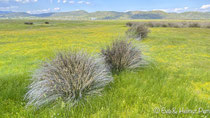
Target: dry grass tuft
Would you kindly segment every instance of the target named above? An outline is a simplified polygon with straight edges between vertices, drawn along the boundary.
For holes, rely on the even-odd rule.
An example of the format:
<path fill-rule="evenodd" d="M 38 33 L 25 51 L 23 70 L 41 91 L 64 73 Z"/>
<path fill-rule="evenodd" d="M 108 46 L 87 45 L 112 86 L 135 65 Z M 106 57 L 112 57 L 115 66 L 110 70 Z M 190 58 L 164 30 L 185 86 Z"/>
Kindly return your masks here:
<path fill-rule="evenodd" d="M 136 38 L 140 40 L 146 38 L 148 34 L 150 31 L 145 25 L 139 24 L 141 25 L 132 25 L 132 27 L 131 27 L 126 31 L 126 35 L 130 38 Z"/>
<path fill-rule="evenodd" d="M 59 53 L 56 58 L 49 62 L 44 63 L 44 65 L 34 73 L 32 79 L 33 83 L 29 86 L 29 90 L 25 96 L 28 101 L 28 105 L 33 105 L 39 107 L 55 101 L 58 99 L 62 99 L 66 103 L 70 103 L 73 105 L 81 99 L 87 97 L 85 96 L 99 95 L 105 86 L 113 80 L 113 79 L 109 70 L 105 65 L 105 62 L 103 58 L 98 58 L 92 57 L 86 53 L 82 52 L 78 52 L 70 51 L 71 52 Z"/>
<path fill-rule="evenodd" d="M 102 49 L 101 53 L 105 58 L 106 62 L 110 68 L 111 68 L 112 72 L 118 72 L 122 71 L 126 69 L 134 69 L 140 67 L 140 64 L 141 66 L 143 60 L 142 58 L 142 54 L 139 48 L 135 47 L 130 41 L 126 40 L 122 40 L 116 39 L 109 47 L 108 45 L 106 49 Z"/>

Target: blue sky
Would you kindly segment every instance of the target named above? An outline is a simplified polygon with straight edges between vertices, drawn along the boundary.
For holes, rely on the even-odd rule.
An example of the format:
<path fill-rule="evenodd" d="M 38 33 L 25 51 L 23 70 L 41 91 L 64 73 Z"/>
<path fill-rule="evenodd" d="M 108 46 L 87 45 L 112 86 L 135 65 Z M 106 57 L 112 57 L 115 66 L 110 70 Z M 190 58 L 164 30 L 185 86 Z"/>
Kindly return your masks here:
<path fill-rule="evenodd" d="M 85 10 L 89 12 L 100 11 L 120 11 L 122 12 L 139 10 L 140 11 L 144 11 L 161 10 L 167 12 L 178 12 L 195 11 L 210 12 L 210 0 L 0 0 L 0 11 L 6 11 L 25 12 L 35 14 L 39 13 L 58 12 L 72 11 L 79 10 Z"/>

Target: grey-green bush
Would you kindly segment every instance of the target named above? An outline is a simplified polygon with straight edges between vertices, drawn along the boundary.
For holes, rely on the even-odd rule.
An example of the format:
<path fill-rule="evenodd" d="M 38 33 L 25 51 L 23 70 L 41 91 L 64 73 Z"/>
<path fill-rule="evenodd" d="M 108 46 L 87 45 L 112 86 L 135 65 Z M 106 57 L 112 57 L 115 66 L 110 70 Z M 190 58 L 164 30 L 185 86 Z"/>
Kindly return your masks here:
<path fill-rule="evenodd" d="M 201 24 L 200 24 L 196 22 L 193 22 L 189 24 L 189 27 L 197 27 L 197 28 L 201 27 Z"/>
<path fill-rule="evenodd" d="M 134 25 L 126 31 L 126 35 L 130 38 L 135 38 L 142 39 L 146 38 L 149 32 L 150 32 L 148 28 L 144 25 Z"/>
<path fill-rule="evenodd" d="M 140 67 L 143 61 L 142 54 L 139 48 L 138 48 L 132 44 L 133 43 L 127 40 L 122 40 L 116 39 L 112 44 L 108 46 L 104 49 L 101 50 L 102 56 L 106 57 L 105 58 L 105 60 L 108 66 L 111 68 L 112 72 L 118 72 L 122 71 L 126 69 L 134 69 Z"/>
<path fill-rule="evenodd" d="M 189 28 L 187 27 L 195 28 L 193 27 L 197 28 L 195 27 L 200 28 L 200 27 L 203 28 L 209 28 L 209 24 L 210 26 L 209 22 L 169 22 L 165 21 L 167 22 L 159 21 L 154 21 L 152 22 L 128 22 L 127 25 L 128 26 L 130 27 L 136 25 L 144 25 L 150 27 L 166 27 L 181 28 Z"/>
<path fill-rule="evenodd" d="M 99 58 L 93 57 L 88 54 L 84 52 L 78 52 L 71 51 L 63 53 L 59 53 L 56 58 L 49 62 L 45 62 L 33 75 L 32 79 L 33 83 L 29 86 L 29 90 L 25 97 L 28 101 L 27 105 L 33 105 L 37 107 L 43 106 L 49 103 L 55 102 L 57 99 L 61 99 L 64 102 L 73 105 L 79 101 L 87 96 L 95 95 L 99 95 L 105 86 L 113 80 L 110 71 L 106 66 L 104 58 Z"/>
<path fill-rule="evenodd" d="M 127 22 L 126 25 L 128 27 L 130 27 L 134 24 L 131 22 Z"/>

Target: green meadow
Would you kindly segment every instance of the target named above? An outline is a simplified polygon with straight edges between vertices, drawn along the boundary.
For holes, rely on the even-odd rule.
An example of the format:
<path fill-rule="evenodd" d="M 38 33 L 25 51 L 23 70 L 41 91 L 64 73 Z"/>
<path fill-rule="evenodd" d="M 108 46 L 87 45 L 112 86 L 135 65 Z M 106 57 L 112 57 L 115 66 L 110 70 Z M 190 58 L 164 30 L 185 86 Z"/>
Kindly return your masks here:
<path fill-rule="evenodd" d="M 151 31 L 146 39 L 139 41 L 134 41 L 136 45 L 141 46 L 143 53 L 146 57 L 148 64 L 134 71 L 125 71 L 114 75 L 114 82 L 107 86 L 101 96 L 96 96 L 88 97 L 86 101 L 82 100 L 79 104 L 69 109 L 62 102 L 53 107 L 50 105 L 40 109 L 36 109 L 32 107 L 25 108 L 27 101 L 23 99 L 25 94 L 28 90 L 27 87 L 31 82 L 31 75 L 35 70 L 39 68 L 43 61 L 52 59 L 58 51 L 73 49 L 85 50 L 91 53 L 99 53 L 102 48 L 109 44 L 115 39 L 124 36 L 127 29 L 125 25 L 127 21 L 49 21 L 50 25 L 44 24 L 44 20 L 33 20 L 34 25 L 25 25 L 23 20 L 0 20 L 0 117 L 5 118 L 28 118 L 32 117 L 43 118 L 58 118 L 62 117 L 77 118 L 99 118 L 103 117 L 114 118 L 120 117 L 124 118 L 165 117 L 202 117 L 206 118 L 210 116 L 210 29 L 204 28 L 149 28 Z"/>

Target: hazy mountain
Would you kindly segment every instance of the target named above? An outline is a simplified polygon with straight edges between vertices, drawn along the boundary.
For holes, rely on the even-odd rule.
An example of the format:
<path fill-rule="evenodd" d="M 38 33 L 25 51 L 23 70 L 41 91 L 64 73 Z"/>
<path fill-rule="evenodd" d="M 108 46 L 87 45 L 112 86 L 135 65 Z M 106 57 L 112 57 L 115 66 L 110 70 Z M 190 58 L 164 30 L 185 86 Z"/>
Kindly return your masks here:
<path fill-rule="evenodd" d="M 210 12 L 186 12 L 182 13 L 169 13 L 166 18 L 169 19 L 210 19 Z"/>
<path fill-rule="evenodd" d="M 210 12 L 193 12 L 175 13 L 168 13 L 161 11 L 133 11 L 125 12 L 107 11 L 103 11 L 91 12 L 91 13 L 81 10 L 79 11 L 62 12 L 52 13 L 34 14 L 30 14 L 23 12 L 16 12 L 4 11 L 0 11 L 0 18 L 41 18 L 60 19 L 79 20 L 108 20 L 133 19 L 210 19 Z"/>
<path fill-rule="evenodd" d="M 12 13 L 12 11 L 0 11 L 0 14 L 5 14 Z"/>
<path fill-rule="evenodd" d="M 24 18 L 31 17 L 31 15 L 27 13 L 23 12 L 16 12 L 2 13 L 0 11 L 0 18 L 22 18 L 26 17 Z"/>
<path fill-rule="evenodd" d="M 39 17 L 49 17 L 53 15 L 54 14 L 56 13 L 44 13 L 42 14 L 30 14 L 30 16 Z"/>

